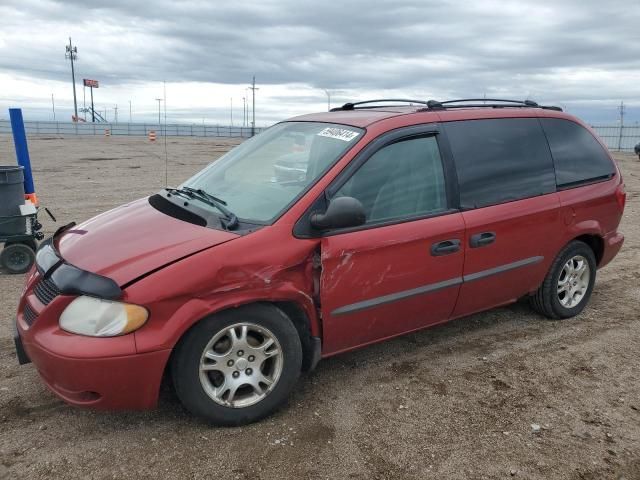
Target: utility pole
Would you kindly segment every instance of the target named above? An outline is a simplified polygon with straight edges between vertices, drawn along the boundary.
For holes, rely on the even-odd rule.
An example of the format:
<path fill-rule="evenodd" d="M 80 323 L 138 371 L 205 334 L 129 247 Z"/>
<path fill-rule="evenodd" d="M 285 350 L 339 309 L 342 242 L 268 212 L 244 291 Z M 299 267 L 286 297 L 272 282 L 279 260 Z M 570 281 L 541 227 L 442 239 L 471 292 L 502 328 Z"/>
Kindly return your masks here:
<path fill-rule="evenodd" d="M 624 121 L 625 107 L 623 102 L 622 100 L 619 107 L 620 121 L 619 139 L 618 144 L 618 151 L 621 151 L 622 147 L 623 130 L 624 126 Z"/>
<path fill-rule="evenodd" d="M 329 112 L 331 109 L 331 94 L 329 90 L 327 89 L 323 89 L 327 96 L 327 100 L 328 110 Z"/>
<path fill-rule="evenodd" d="M 132 123 L 132 103 L 130 99 L 129 102 L 129 123 Z"/>
<path fill-rule="evenodd" d="M 114 117 L 114 123 L 118 123 L 118 108 L 117 103 L 114 107 L 114 112 L 115 110 Z"/>
<path fill-rule="evenodd" d="M 161 122 L 161 103 L 163 99 L 161 98 L 157 98 L 155 99 L 158 103 L 158 123 L 160 126 Z"/>
<path fill-rule="evenodd" d="M 56 118 L 55 109 L 54 95 L 52 92 L 51 96 L 52 102 L 53 119 L 55 122 Z"/>
<path fill-rule="evenodd" d="M 242 125 L 243 127 L 246 126 L 246 97 L 242 96 L 243 102 L 243 121 Z"/>
<path fill-rule="evenodd" d="M 71 63 L 72 78 L 73 86 L 74 110 L 75 115 L 74 118 L 74 122 L 77 122 L 78 118 L 77 102 L 76 97 L 75 75 L 74 68 L 74 62 L 77 58 L 77 47 L 72 46 L 71 37 L 69 37 L 69 45 L 66 46 L 66 51 L 65 58 L 69 59 Z"/>
<path fill-rule="evenodd" d="M 255 136 L 255 91 L 260 89 L 255 87 L 255 76 L 254 74 L 251 87 L 249 87 L 252 91 L 252 113 L 251 132 L 251 136 Z"/>

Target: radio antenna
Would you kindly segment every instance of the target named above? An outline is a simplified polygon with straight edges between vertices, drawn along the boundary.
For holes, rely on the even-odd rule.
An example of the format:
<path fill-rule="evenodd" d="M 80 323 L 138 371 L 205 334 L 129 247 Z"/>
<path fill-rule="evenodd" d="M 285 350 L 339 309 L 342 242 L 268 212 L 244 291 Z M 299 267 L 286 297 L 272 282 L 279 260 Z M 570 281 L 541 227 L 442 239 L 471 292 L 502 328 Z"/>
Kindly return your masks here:
<path fill-rule="evenodd" d="M 163 136 L 164 140 L 165 165 L 165 186 L 168 187 L 168 161 L 167 138 L 167 113 L 166 90 L 166 80 L 164 80 L 163 83 L 164 108 L 164 132 Z"/>

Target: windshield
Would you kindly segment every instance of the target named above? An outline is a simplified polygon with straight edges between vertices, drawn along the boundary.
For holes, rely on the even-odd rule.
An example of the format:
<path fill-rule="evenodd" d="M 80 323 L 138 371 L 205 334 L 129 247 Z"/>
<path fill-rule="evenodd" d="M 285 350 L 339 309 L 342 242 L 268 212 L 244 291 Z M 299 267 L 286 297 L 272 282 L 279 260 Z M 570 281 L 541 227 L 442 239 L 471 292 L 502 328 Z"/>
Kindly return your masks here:
<path fill-rule="evenodd" d="M 182 186 L 202 190 L 224 201 L 228 210 L 234 213 L 238 218 L 251 222 L 268 223 L 272 221 L 311 184 L 315 181 L 362 136 L 363 130 L 355 127 L 333 124 L 309 122 L 284 122 L 276 125 L 238 146 L 185 182 Z"/>

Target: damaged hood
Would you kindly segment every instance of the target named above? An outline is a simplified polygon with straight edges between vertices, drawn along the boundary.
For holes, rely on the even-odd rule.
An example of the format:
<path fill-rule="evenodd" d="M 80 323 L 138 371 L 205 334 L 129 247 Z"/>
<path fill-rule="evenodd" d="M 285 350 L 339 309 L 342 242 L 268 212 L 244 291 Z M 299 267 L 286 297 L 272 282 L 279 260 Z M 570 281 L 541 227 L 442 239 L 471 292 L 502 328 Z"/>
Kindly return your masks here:
<path fill-rule="evenodd" d="M 156 210 L 145 198 L 119 207 L 90 219 L 63 232 L 56 240 L 57 250 L 65 261 L 81 269 L 108 277 L 114 280 L 121 286 L 151 271 L 202 250 L 229 241 L 239 236 L 233 233 L 196 225 L 171 217 Z"/>

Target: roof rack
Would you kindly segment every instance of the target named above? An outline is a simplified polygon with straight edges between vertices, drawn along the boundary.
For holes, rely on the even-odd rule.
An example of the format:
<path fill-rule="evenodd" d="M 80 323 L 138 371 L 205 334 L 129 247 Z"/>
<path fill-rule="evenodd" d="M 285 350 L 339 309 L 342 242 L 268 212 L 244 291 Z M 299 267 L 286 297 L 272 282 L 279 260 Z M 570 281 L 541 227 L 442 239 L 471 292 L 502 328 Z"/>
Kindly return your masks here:
<path fill-rule="evenodd" d="M 470 99 L 458 99 L 445 101 L 427 100 L 429 101 L 405 99 L 380 99 L 346 103 L 340 107 L 333 108 L 329 111 L 346 111 L 358 109 L 363 109 L 378 108 L 378 105 L 366 105 L 368 104 L 391 103 L 389 102 L 415 104 L 427 106 L 418 111 L 428 111 L 461 108 L 538 108 L 557 111 L 562 111 L 561 107 L 540 105 L 536 102 L 528 99 L 523 101 L 506 99 L 478 98 L 472 98 Z"/>
<path fill-rule="evenodd" d="M 429 102 L 421 100 L 401 99 L 378 99 L 374 100 L 369 100 L 357 102 L 351 102 L 343 104 L 341 107 L 332 108 L 330 111 L 335 111 L 354 110 L 359 105 L 359 109 L 366 108 L 377 108 L 377 106 L 368 106 L 362 107 L 361 105 L 367 104 L 378 103 L 385 103 L 394 102 L 414 104 L 424 105 L 428 105 Z"/>
<path fill-rule="evenodd" d="M 432 99 L 427 102 L 428 106 L 428 110 L 440 110 L 458 108 L 477 108 L 481 107 L 490 108 L 539 108 L 558 111 L 562 111 L 561 107 L 553 106 L 548 106 L 540 105 L 536 102 L 528 99 L 523 101 L 506 99 L 480 98 L 472 98 L 470 99 L 459 99 L 440 102 Z"/>

